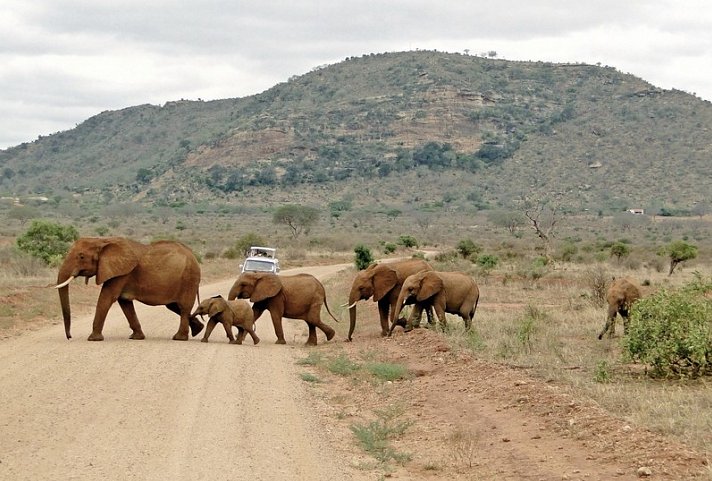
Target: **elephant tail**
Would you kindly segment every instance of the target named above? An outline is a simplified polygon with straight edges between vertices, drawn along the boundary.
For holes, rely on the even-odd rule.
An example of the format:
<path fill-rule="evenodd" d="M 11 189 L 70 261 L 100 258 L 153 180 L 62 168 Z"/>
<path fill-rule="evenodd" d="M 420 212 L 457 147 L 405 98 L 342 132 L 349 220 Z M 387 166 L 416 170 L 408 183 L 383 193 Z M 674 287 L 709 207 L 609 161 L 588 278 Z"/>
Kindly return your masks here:
<path fill-rule="evenodd" d="M 324 306 L 325 306 L 328 313 L 331 317 L 333 319 L 338 323 L 340 322 L 331 312 L 328 306 L 328 304 L 325 296 L 324 299 Z"/>

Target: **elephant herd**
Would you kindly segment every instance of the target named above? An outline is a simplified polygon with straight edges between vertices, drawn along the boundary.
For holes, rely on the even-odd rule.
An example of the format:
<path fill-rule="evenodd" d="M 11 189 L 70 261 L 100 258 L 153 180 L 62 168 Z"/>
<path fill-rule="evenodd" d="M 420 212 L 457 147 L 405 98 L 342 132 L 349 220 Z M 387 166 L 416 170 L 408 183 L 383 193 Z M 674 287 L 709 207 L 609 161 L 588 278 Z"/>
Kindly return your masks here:
<path fill-rule="evenodd" d="M 57 284 L 67 340 L 71 337 L 71 315 L 68 286 L 75 277 L 95 278 L 101 290 L 98 298 L 89 341 L 100 341 L 104 339 L 102 331 L 109 308 L 117 301 L 132 331 L 131 339 L 145 339 L 133 305 L 134 300 L 152 306 L 163 305 L 180 316 L 180 324 L 173 340 L 185 340 L 201 332 L 204 326 L 197 316 L 209 316 L 202 342 L 206 342 L 217 324 L 222 324 L 230 343 L 241 344 L 248 333 L 256 345 L 260 340 L 255 331 L 255 322 L 266 309 L 270 314 L 278 344 L 285 344 L 282 317 L 304 320 L 308 327 L 307 345 L 317 345 L 317 327 L 331 341 L 336 331 L 321 320 L 321 307 L 325 306 L 329 315 L 338 322 L 329 309 L 323 285 L 311 274 L 284 275 L 262 272 L 241 273 L 231 288 L 227 299 L 217 296 L 200 301 L 197 308 L 191 312 L 198 295 L 201 274 L 198 261 L 188 247 L 176 241 L 157 241 L 148 245 L 120 237 L 84 237 L 74 242 L 59 269 Z M 418 324 L 425 310 L 429 323 L 433 323 L 433 310 L 442 326 L 446 325 L 446 313 L 459 315 L 469 330 L 479 301 L 479 289 L 473 278 L 463 272 L 437 272 L 423 259 L 410 259 L 372 265 L 356 274 L 348 298 L 350 323 L 347 340 L 351 342 L 356 324 L 356 303 L 372 298 L 378 305 L 382 336 L 390 336 L 397 324 L 409 330 Z M 637 287 L 622 279 L 614 282 L 608 294 L 609 316 L 599 340 L 606 332 L 613 333 L 615 316 L 620 313 L 627 329 L 627 315 L 631 304 L 641 296 Z M 410 304 L 414 305 L 407 320 L 399 317 L 403 307 Z M 237 338 L 233 336 L 232 327 L 238 330 Z"/>

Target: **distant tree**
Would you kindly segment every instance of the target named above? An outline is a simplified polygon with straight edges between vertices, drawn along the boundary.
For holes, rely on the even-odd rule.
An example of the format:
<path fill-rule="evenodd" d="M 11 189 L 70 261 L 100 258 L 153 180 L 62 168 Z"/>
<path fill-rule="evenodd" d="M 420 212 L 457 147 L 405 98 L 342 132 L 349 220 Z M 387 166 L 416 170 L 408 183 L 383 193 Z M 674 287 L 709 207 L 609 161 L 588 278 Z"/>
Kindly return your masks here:
<path fill-rule="evenodd" d="M 696 258 L 698 249 L 696 246 L 689 244 L 683 240 L 677 240 L 679 241 L 674 241 L 661 248 L 658 253 L 660 255 L 667 256 L 670 260 L 669 275 L 672 275 L 673 271 L 680 263 Z"/>
<path fill-rule="evenodd" d="M 248 232 L 242 236 L 225 252 L 224 256 L 229 259 L 242 258 L 247 256 L 251 246 L 265 246 L 266 242 L 263 237 L 253 232 Z"/>
<path fill-rule="evenodd" d="M 488 218 L 490 222 L 496 226 L 506 228 L 511 235 L 515 235 L 518 230 L 526 224 L 526 217 L 521 212 L 504 210 L 495 210 L 488 213 Z"/>
<path fill-rule="evenodd" d="M 78 232 L 74 226 L 67 226 L 43 220 L 34 220 L 28 230 L 17 239 L 17 245 L 20 250 L 40 259 L 42 259 L 46 264 L 55 266 L 60 264 L 63 257 L 68 251 L 71 244 L 80 237 Z"/>
<path fill-rule="evenodd" d="M 402 211 L 398 210 L 400 209 L 390 209 L 385 213 L 386 215 L 387 221 L 390 222 L 402 214 Z"/>
<path fill-rule="evenodd" d="M 627 257 L 630 253 L 630 247 L 626 243 L 618 241 L 613 244 L 610 249 L 610 253 L 611 257 L 616 257 L 619 263 L 623 257 Z"/>
<path fill-rule="evenodd" d="M 288 204 L 278 208 L 273 215 L 273 223 L 287 225 L 291 230 L 292 238 L 296 239 L 302 232 L 307 233 L 311 227 L 319 220 L 319 213 L 318 209 L 312 207 L 294 204 Z"/>
<path fill-rule="evenodd" d="M 151 170 L 150 170 L 146 168 L 140 168 L 137 172 L 136 177 L 136 181 L 143 184 L 146 184 L 150 182 L 152 175 Z"/>
<path fill-rule="evenodd" d="M 555 229 L 559 219 L 558 215 L 560 212 L 559 206 L 549 207 L 543 202 L 538 203 L 529 203 L 525 210 L 524 214 L 530 222 L 532 227 L 535 231 L 537 236 L 541 239 L 543 246 L 544 256 L 548 264 L 553 261 L 550 253 L 551 247 L 551 241 L 555 233 Z"/>

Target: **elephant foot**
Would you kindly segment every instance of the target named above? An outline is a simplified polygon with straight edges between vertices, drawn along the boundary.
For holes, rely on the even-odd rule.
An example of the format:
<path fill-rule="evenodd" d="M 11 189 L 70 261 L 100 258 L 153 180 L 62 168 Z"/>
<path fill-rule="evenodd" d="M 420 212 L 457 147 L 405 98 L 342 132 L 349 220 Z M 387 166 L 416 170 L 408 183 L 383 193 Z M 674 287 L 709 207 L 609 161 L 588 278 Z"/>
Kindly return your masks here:
<path fill-rule="evenodd" d="M 230 339 L 229 344 L 235 344 L 240 345 L 242 344 L 242 340 L 231 340 Z"/>
<path fill-rule="evenodd" d="M 174 340 L 183 341 L 187 341 L 189 338 L 186 332 L 185 334 L 178 332 L 171 338 Z"/>
<path fill-rule="evenodd" d="M 129 338 L 129 339 L 136 340 L 144 340 L 145 338 L 145 336 L 143 332 L 139 331 L 140 332 L 134 332 Z"/>
<path fill-rule="evenodd" d="M 334 330 L 330 330 L 325 333 L 327 341 L 332 339 L 335 335 L 335 331 Z"/>
<path fill-rule="evenodd" d="M 305 344 L 305 346 L 317 346 L 317 340 L 315 339 L 308 339 Z"/>
<path fill-rule="evenodd" d="M 191 334 L 194 338 L 196 336 L 203 330 L 204 326 L 201 322 L 196 319 L 193 319 L 189 324 L 190 326 Z"/>
<path fill-rule="evenodd" d="M 255 345 L 259 344 L 260 340 L 260 338 L 256 336 L 255 337 L 253 340 L 254 345 Z"/>
<path fill-rule="evenodd" d="M 103 341 L 104 339 L 104 337 L 102 333 L 91 333 L 87 339 L 89 341 Z"/>
<path fill-rule="evenodd" d="M 274 343 L 277 344 L 286 344 L 286 343 L 285 339 L 281 338 L 283 339 L 276 339 L 278 340 Z"/>
<path fill-rule="evenodd" d="M 202 338 L 200 342 L 205 343 L 209 342 L 208 341 L 208 339 L 206 338 Z"/>

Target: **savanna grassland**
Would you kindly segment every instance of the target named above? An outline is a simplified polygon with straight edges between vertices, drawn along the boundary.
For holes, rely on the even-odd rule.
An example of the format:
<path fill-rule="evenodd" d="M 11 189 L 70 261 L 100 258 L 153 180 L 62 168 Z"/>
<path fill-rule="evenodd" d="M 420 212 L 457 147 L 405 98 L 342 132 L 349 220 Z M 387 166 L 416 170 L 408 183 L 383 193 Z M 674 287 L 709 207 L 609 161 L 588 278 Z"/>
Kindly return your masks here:
<path fill-rule="evenodd" d="M 600 287 L 614 276 L 630 277 L 643 285 L 644 293 L 682 285 L 697 275 L 712 276 L 712 255 L 704 240 L 712 227 L 708 218 L 630 217 L 571 216 L 559 213 L 552 232 L 549 263 L 544 260 L 542 242 L 531 225 L 522 224 L 511 232 L 483 212 L 473 217 L 439 217 L 430 224 L 418 226 L 404 215 L 356 220 L 323 216 L 306 233 L 294 238 L 287 226 L 274 223 L 269 214 L 204 216 L 197 213 L 172 217 L 157 215 L 88 219 L 77 224 L 81 235 L 124 235 L 146 241 L 158 238 L 173 238 L 188 243 L 201 258 L 204 282 L 235 277 L 241 257 L 231 251 L 239 239 L 249 233 L 278 248 L 283 269 L 320 264 L 354 263 L 353 245 L 364 244 L 378 257 L 409 257 L 421 251 L 437 270 L 468 272 L 479 282 L 481 296 L 472 332 L 465 332 L 459 317 L 448 316 L 449 328 L 430 331 L 443 345 L 433 350 L 432 338 L 396 330 L 396 345 L 380 339 L 375 304 L 363 302 L 353 344 L 334 342 L 324 345 L 304 379 L 328 391 L 344 383 L 374 390 L 383 399 L 392 399 L 377 374 L 364 374 L 347 366 L 370 366 L 375 363 L 397 372 L 393 381 L 429 376 L 433 369 L 444 369 L 461 357 L 509 369 L 531 382 L 557 387 L 577 399 L 585 400 L 627 425 L 680 441 L 705 457 L 711 452 L 712 417 L 705 415 L 712 402 L 707 379 L 656 379 L 646 375 L 646 367 L 624 361 L 621 348 L 622 322 L 618 321 L 616 339 L 596 340 L 606 318 Z M 1 318 L 4 336 L 60 321 L 56 292 L 45 287 L 55 280 L 56 270 L 22 254 L 13 247 L 14 237 L 5 235 L 2 249 Z M 657 254 L 660 247 L 679 238 L 698 246 L 698 256 L 668 275 L 668 258 Z M 355 271 L 353 267 L 326 283 L 330 307 L 344 322 L 348 316 L 342 307 Z M 91 284 L 74 288 L 73 304 L 78 312 L 91 312 L 99 289 Z M 472 457 L 464 452 L 469 434 L 453 425 L 443 446 L 451 448 L 449 456 Z M 358 417 L 350 411 L 348 396 L 357 396 L 357 388 L 331 393 L 344 412 L 330 413 L 341 422 L 353 424 Z M 463 463 L 421 458 L 413 465 L 424 471 L 440 470 L 440 475 Z M 566 419 L 560 422 L 563 435 L 589 439 L 593 426 L 568 425 Z M 472 241 L 477 251 L 466 260 L 456 249 L 462 240 Z M 621 241 L 630 248 L 620 259 L 611 255 L 612 244 Z M 406 469 L 394 458 L 378 464 L 378 470 Z M 393 435 L 393 443 L 408 453 L 408 435 Z M 5 225 L 18 235 L 28 226 L 12 220 Z M 328 365 L 345 363 L 347 372 L 334 374 Z M 418 247 L 404 248 L 401 237 L 416 239 Z M 342 339 L 346 337 L 347 322 L 334 326 Z M 456 377 L 466 392 L 469 374 Z M 670 469 L 669 462 L 655 461 L 656 469 Z M 496 258 L 495 264 L 477 262 L 481 256 Z M 456 403 L 458 386 L 447 394 Z M 408 342 L 416 342 L 416 352 L 408 352 Z M 417 425 L 419 420 L 406 415 L 408 422 Z M 390 413 L 398 420 L 404 414 Z M 397 355 L 390 349 L 400 345 Z M 422 418 L 422 430 L 429 424 Z M 408 405 L 406 411 L 419 408 Z"/>

